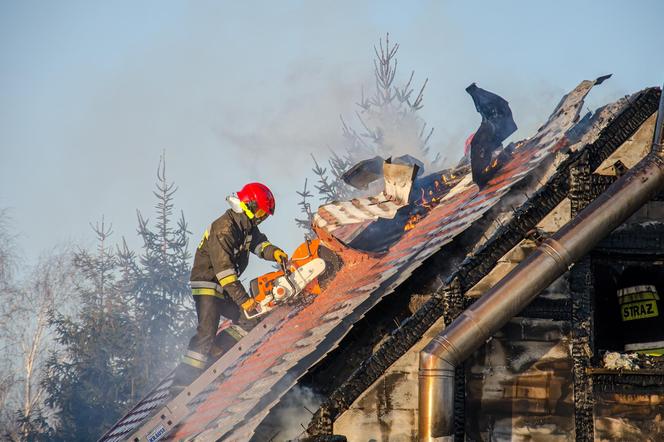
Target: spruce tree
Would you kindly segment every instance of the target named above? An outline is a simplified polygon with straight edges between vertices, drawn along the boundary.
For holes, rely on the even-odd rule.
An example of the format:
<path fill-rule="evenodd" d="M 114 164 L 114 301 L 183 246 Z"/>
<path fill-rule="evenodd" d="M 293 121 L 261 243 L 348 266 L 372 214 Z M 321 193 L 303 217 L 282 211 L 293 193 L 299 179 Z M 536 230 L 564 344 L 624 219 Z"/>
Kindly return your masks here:
<path fill-rule="evenodd" d="M 346 184 L 341 177 L 352 166 L 358 162 L 378 155 L 384 158 L 393 157 L 409 154 L 419 159 L 427 169 L 439 165 L 440 159 L 437 154 L 432 160 L 429 143 L 433 132 L 419 114 L 423 106 L 424 92 L 429 79 L 424 81 L 416 94 L 413 84 L 414 72 L 412 70 L 408 82 L 398 85 L 395 81 L 397 74 L 397 55 L 399 44 L 390 42 L 388 33 L 384 41 L 380 38 L 378 47 L 374 46 L 374 70 L 375 88 L 373 94 L 365 95 L 363 90 L 355 116 L 357 129 L 341 116 L 341 126 L 344 145 L 336 151 L 332 151 L 326 165 L 313 158 L 314 166 L 312 170 L 317 179 L 314 185 L 319 201 L 325 204 L 358 196 L 359 192 Z M 298 226 L 310 232 L 310 226 L 315 208 L 310 201 L 314 196 L 305 181 L 303 190 L 297 192 L 301 199 L 299 205 L 304 218 L 295 219 Z"/>
<path fill-rule="evenodd" d="M 175 367 L 186 347 L 187 338 L 192 334 L 195 319 L 189 284 L 191 254 L 188 250 L 190 234 L 182 211 L 178 220 L 173 220 L 173 199 L 177 188 L 174 183 L 167 180 L 165 159 L 162 155 L 158 168 L 155 196 L 156 221 L 152 228 L 148 219 L 138 212 L 138 232 L 143 242 L 142 250 L 137 259 L 138 264 L 131 264 L 132 258 L 125 259 L 126 265 L 134 265 L 134 272 L 132 277 L 137 326 L 140 333 L 140 339 L 137 343 L 136 367 L 140 372 L 137 377 L 142 380 L 140 390 L 153 387 L 155 383 Z"/>
<path fill-rule="evenodd" d="M 107 227 L 103 220 L 93 228 L 98 240 L 97 250 L 93 253 L 81 249 L 75 253 L 74 264 L 82 279 L 76 288 L 76 297 L 81 307 L 76 317 L 54 313 L 51 320 L 56 340 L 63 350 L 51 355 L 47 363 L 47 375 L 43 382 L 47 395 L 46 404 L 54 410 L 57 426 L 52 436 L 54 440 L 96 440 L 108 427 L 114 423 L 129 404 L 131 389 L 131 371 L 136 333 L 126 293 L 118 288 L 117 277 L 118 261 L 108 242 L 112 233 L 111 226 Z"/>

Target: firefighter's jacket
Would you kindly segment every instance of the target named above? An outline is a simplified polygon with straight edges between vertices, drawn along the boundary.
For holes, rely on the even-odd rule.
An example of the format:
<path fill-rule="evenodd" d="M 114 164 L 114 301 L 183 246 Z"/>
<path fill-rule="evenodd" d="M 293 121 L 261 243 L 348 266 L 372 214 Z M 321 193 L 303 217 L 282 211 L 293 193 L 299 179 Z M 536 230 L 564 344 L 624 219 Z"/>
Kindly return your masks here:
<path fill-rule="evenodd" d="M 193 293 L 207 289 L 214 289 L 219 296 L 223 296 L 223 286 L 235 281 L 247 267 L 249 251 L 264 259 L 274 261 L 273 255 L 277 248 L 270 243 L 254 222 L 243 213 L 237 213 L 229 209 L 207 228 L 196 251 L 190 281 Z"/>

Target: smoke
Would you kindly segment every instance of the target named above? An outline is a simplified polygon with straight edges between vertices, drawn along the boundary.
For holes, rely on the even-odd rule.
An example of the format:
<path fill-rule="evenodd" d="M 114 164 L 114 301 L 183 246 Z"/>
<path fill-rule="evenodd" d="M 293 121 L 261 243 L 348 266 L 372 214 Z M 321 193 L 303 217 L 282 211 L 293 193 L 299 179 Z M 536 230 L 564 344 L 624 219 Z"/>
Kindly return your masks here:
<path fill-rule="evenodd" d="M 280 402 L 280 403 L 271 413 L 262 426 L 263 427 L 262 436 L 264 439 L 276 442 L 282 442 L 292 440 L 298 440 L 305 436 L 305 430 L 311 419 L 315 411 L 323 401 L 323 397 L 317 394 L 311 389 L 307 387 L 296 385 Z"/>
<path fill-rule="evenodd" d="M 423 134 L 424 120 L 413 112 L 407 112 L 396 106 L 386 106 L 379 112 L 373 112 L 362 120 L 376 135 L 380 145 L 380 154 L 385 157 L 395 157 L 408 154 L 424 162 L 425 170 L 431 170 L 433 158 L 425 154 L 426 145 L 423 139 L 429 132 Z"/>
<path fill-rule="evenodd" d="M 257 158 L 269 161 L 274 161 L 276 165 L 284 166 L 301 176 L 301 171 L 293 170 L 293 159 L 298 164 L 311 161 L 310 154 L 326 155 L 330 146 L 335 146 L 341 143 L 341 130 L 338 115 L 350 112 L 359 92 L 362 79 L 343 78 L 335 74 L 339 72 L 334 66 L 314 66 L 297 63 L 292 66 L 289 72 L 275 88 L 281 91 L 280 99 L 261 103 L 259 109 L 252 103 L 238 103 L 232 110 L 226 109 L 219 117 L 220 122 L 215 131 L 223 144 L 241 157 L 245 157 L 247 152 L 252 152 L 252 157 L 245 162 L 252 163 Z"/>

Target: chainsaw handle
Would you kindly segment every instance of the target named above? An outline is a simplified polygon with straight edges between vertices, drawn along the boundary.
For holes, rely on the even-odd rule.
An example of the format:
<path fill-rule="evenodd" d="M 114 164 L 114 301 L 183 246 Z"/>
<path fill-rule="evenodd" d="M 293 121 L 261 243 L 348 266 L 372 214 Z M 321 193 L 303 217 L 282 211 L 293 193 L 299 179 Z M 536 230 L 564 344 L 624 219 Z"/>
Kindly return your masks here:
<path fill-rule="evenodd" d="M 269 306 L 273 299 L 271 295 L 261 301 L 256 301 L 254 298 L 254 303 L 251 309 L 249 310 L 242 308 L 242 310 L 246 318 L 252 320 L 267 313 L 272 309 Z"/>
<path fill-rule="evenodd" d="M 281 264 L 282 270 L 284 274 L 284 277 L 290 286 L 293 291 L 293 293 L 297 293 L 298 291 L 297 287 L 296 287 L 292 281 L 291 282 L 290 275 L 293 273 L 288 269 L 288 265 L 284 262 L 282 260 Z"/>
<path fill-rule="evenodd" d="M 262 308 L 261 304 L 258 303 L 254 305 L 257 306 L 251 310 L 256 313 L 250 315 L 250 312 L 246 310 L 243 309 L 244 316 L 249 320 L 254 319 L 266 313 L 267 311 L 263 309 Z"/>
<path fill-rule="evenodd" d="M 245 318 L 250 320 L 256 318 L 262 314 L 261 312 L 258 312 L 252 315 L 253 314 L 249 314 L 249 312 L 245 310 L 243 310 L 243 311 Z"/>

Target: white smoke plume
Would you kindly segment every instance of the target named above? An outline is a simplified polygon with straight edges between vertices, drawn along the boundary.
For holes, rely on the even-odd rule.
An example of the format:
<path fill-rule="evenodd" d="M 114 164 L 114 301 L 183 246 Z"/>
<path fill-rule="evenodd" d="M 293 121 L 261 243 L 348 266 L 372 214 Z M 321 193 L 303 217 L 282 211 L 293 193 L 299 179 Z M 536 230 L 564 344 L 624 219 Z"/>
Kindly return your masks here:
<path fill-rule="evenodd" d="M 287 441 L 298 440 L 306 436 L 305 430 L 310 421 L 314 413 L 322 402 L 323 397 L 316 394 L 311 388 L 296 385 L 282 400 L 277 408 L 273 409 L 267 424 L 265 430 L 261 436 L 272 442 L 283 442 Z"/>

